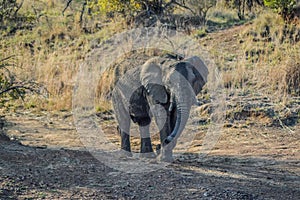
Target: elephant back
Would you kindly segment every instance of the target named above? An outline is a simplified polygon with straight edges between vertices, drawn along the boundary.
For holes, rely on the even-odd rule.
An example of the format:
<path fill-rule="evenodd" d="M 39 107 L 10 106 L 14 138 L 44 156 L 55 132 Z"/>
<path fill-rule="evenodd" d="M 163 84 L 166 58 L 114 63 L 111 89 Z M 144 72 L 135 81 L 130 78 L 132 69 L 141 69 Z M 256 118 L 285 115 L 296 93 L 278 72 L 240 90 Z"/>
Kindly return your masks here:
<path fill-rule="evenodd" d="M 106 101 L 110 101 L 112 96 L 112 92 L 116 84 L 120 79 L 123 76 L 130 70 L 134 68 L 142 66 L 145 62 L 151 58 L 156 57 L 160 57 L 165 59 L 162 60 L 168 60 L 172 61 L 182 59 L 182 56 L 172 53 L 157 49 L 142 49 L 138 50 L 132 51 L 125 54 L 110 65 L 106 69 L 101 75 L 98 82 L 96 90 L 96 101 L 101 102 Z"/>

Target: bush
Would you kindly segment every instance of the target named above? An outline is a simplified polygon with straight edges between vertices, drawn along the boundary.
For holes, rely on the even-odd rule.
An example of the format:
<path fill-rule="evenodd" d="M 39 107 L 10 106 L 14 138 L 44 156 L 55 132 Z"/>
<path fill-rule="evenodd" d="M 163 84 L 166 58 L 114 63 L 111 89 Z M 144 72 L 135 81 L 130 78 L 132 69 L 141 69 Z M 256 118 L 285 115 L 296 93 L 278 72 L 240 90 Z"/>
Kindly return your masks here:
<path fill-rule="evenodd" d="M 10 62 L 12 56 L 3 58 L 2 59 L 0 54 L 0 103 L 3 104 L 7 101 L 11 100 L 20 99 L 18 98 L 24 99 L 25 96 L 28 91 L 34 92 L 38 92 L 39 88 L 39 85 L 33 81 L 25 81 L 19 80 L 17 76 L 8 68 L 14 65 Z"/>
<path fill-rule="evenodd" d="M 293 13 L 293 9 L 296 4 L 296 0 L 264 0 L 265 5 L 270 8 L 272 9 L 279 14 L 286 20 L 290 19 Z"/>
<path fill-rule="evenodd" d="M 263 4 L 261 0 L 225 0 L 225 5 L 230 8 L 232 9 L 236 9 L 237 11 L 238 16 L 240 20 L 243 20 L 245 17 L 245 11 L 246 9 L 250 11 L 251 11 L 254 6 L 255 8 L 255 5 L 262 6 L 263 6 Z"/>
<path fill-rule="evenodd" d="M 134 0 L 127 1 L 109 0 L 100 0 L 102 1 L 96 0 L 90 0 L 92 1 L 88 1 L 88 7 L 91 11 L 93 14 L 97 14 L 114 15 L 115 13 L 119 13 L 125 16 L 126 15 L 130 15 L 138 9 L 140 8 L 140 4 L 136 3 L 138 2 Z"/>
<path fill-rule="evenodd" d="M 300 61 L 296 58 L 290 58 L 287 64 L 285 80 L 286 84 L 286 89 L 288 93 L 299 96 L 300 94 L 300 87 L 299 89 L 300 81 Z"/>
<path fill-rule="evenodd" d="M 21 5 L 19 5 L 17 4 L 17 0 L 0 0 L 0 22 L 2 22 L 6 20 L 11 18 L 11 17 L 15 16 Z"/>
<path fill-rule="evenodd" d="M 217 1 L 215 0 L 188 0 L 186 3 L 191 10 L 192 10 L 194 15 L 199 17 L 200 18 L 202 22 L 206 22 L 206 17 L 208 12 L 212 7 L 216 6 Z"/>

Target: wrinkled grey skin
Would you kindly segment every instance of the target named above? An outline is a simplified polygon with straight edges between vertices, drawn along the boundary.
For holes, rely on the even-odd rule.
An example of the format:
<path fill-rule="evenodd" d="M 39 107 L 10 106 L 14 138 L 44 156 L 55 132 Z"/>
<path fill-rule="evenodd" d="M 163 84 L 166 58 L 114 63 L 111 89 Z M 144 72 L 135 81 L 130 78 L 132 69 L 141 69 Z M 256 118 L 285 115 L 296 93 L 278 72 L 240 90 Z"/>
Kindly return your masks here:
<path fill-rule="evenodd" d="M 160 131 L 160 139 L 161 145 L 158 145 L 157 153 L 160 153 L 160 160 L 170 162 L 173 160 L 172 151 L 176 144 L 177 139 L 185 127 L 190 111 L 192 105 L 196 103 L 196 96 L 201 90 L 207 81 L 208 69 L 199 57 L 194 56 L 186 59 L 178 60 L 171 58 L 165 58 L 157 57 L 149 59 L 145 64 L 128 71 L 119 81 L 116 85 L 112 95 L 113 105 L 116 117 L 119 125 L 118 129 L 121 136 L 121 148 L 126 155 L 131 156 L 130 135 L 130 124 L 131 120 L 139 125 L 141 140 L 140 155 L 143 157 L 155 157 L 151 143 L 149 125 L 153 116 Z"/>

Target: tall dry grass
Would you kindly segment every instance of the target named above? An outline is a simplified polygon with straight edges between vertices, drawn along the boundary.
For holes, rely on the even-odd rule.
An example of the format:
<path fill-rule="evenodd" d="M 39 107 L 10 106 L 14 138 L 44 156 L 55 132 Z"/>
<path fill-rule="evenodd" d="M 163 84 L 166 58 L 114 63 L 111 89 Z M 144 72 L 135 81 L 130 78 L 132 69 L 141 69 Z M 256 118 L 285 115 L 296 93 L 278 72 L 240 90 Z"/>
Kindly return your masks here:
<path fill-rule="evenodd" d="M 107 24 L 99 29 L 95 28 L 98 21 L 93 20 L 87 21 L 84 28 L 78 24 L 79 14 L 69 9 L 63 17 L 60 13 L 64 6 L 60 0 L 48 0 L 46 4 L 36 4 L 35 8 L 47 13 L 39 18 L 32 30 L 18 30 L 15 35 L 0 39 L 1 50 L 4 56 L 17 55 L 15 72 L 25 79 L 33 78 L 44 85 L 48 92 L 45 97 L 37 96 L 29 96 L 24 106 L 52 110 L 71 109 L 73 87 L 76 77 L 78 68 L 87 53 L 98 44 L 115 33 L 124 30 L 125 24 L 121 21 Z M 273 13 L 265 12 L 240 31 L 232 32 L 229 28 L 229 38 L 219 38 L 212 35 L 205 36 L 213 42 L 211 51 L 224 74 L 223 78 L 226 86 L 229 90 L 233 88 L 238 88 L 242 90 L 259 93 L 264 93 L 275 97 L 279 102 L 283 98 L 287 98 L 291 95 L 299 95 L 299 57 L 300 47 L 298 39 L 300 35 L 300 25 L 296 23 L 292 25 L 285 25 L 283 21 Z M 113 68 L 104 73 L 97 89 L 99 95 L 96 104 L 99 105 L 99 110 L 110 107 L 102 98 L 110 94 L 106 92 L 111 89 L 120 74 L 126 71 L 125 66 L 140 64 L 149 55 L 145 54 L 143 59 L 136 59 L 120 58 Z M 22 12 L 27 13 L 26 9 L 31 9 L 32 4 L 25 2 Z M 220 15 L 214 10 L 210 15 L 211 19 Z M 233 14 L 229 13 L 229 20 L 234 19 Z M 229 40 L 235 40 L 235 46 L 226 46 L 234 43 Z M 224 46 L 224 50 L 220 50 L 219 46 Z M 227 23 L 225 18 L 221 23 Z M 227 15 L 222 13 L 222 18 Z M 50 6 L 45 6 L 48 2 Z"/>
<path fill-rule="evenodd" d="M 79 66 L 88 52 L 103 40 L 108 38 L 115 33 L 124 29 L 124 24 L 122 21 L 100 29 L 96 26 L 99 21 L 91 19 L 86 19 L 83 25 L 79 23 L 79 17 L 80 13 L 74 5 L 66 11 L 64 17 L 61 13 L 66 3 L 58 0 L 47 0 L 43 1 L 30 2 L 26 1 L 19 12 L 26 15 L 34 15 L 34 27 L 30 30 L 26 29 L 24 30 L 20 29 L 13 35 L 6 36 L 0 40 L 1 52 L 4 56 L 16 55 L 15 63 L 17 67 L 14 69 L 16 74 L 21 78 L 26 79 L 34 79 L 38 82 L 44 85 L 45 91 L 44 96 L 35 96 L 37 95 L 28 96 L 25 102 L 18 101 L 16 104 L 22 104 L 26 107 L 35 107 L 39 109 L 56 110 L 60 110 L 71 109 L 73 87 Z"/>
<path fill-rule="evenodd" d="M 230 63 L 230 68 L 225 64 L 228 60 L 228 56 L 220 62 L 223 67 L 224 73 L 224 83 L 227 88 L 235 88 L 246 91 L 249 93 L 266 95 L 278 102 L 283 102 L 293 96 L 299 96 L 300 68 L 299 64 L 300 56 L 300 23 L 296 22 L 292 24 L 286 24 L 280 17 L 273 13 L 269 12 L 266 12 L 262 14 L 250 24 L 246 25 L 241 31 L 236 39 L 237 43 L 238 49 L 235 53 L 234 61 Z"/>

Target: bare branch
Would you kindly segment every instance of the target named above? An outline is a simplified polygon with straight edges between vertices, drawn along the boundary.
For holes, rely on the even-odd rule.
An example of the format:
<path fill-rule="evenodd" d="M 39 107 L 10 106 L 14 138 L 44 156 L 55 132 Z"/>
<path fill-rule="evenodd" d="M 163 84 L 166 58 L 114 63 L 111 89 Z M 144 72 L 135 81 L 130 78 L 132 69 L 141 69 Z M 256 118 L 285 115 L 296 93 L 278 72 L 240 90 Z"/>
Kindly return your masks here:
<path fill-rule="evenodd" d="M 0 60 L 0 62 L 2 62 L 11 58 L 15 56 L 16 55 L 13 55 L 9 56 Z"/>
<path fill-rule="evenodd" d="M 16 16 L 18 12 L 21 8 L 23 6 L 24 0 L 22 0 L 20 4 L 18 5 L 16 10 L 14 14 Z"/>
<path fill-rule="evenodd" d="M 23 89 L 30 90 L 30 88 L 24 86 L 18 85 L 16 86 L 12 86 L 8 88 L 4 89 L 6 90 L 0 91 L 0 96 L 5 93 L 10 92 L 8 91 L 14 90 Z"/>
<path fill-rule="evenodd" d="M 172 0 L 166 4 L 163 9 L 165 10 L 165 9 L 173 4 L 174 4 L 178 6 L 188 10 L 194 15 L 196 15 L 196 14 L 192 9 L 185 5 L 180 3 L 175 0 Z"/>
<path fill-rule="evenodd" d="M 82 24 L 83 18 L 84 13 L 86 5 L 87 5 L 87 0 L 83 3 L 81 12 L 80 17 L 80 24 Z"/>
<path fill-rule="evenodd" d="M 64 17 L 64 13 L 66 10 L 70 5 L 73 0 L 68 0 L 68 1 L 65 8 L 63 9 L 62 14 Z"/>

